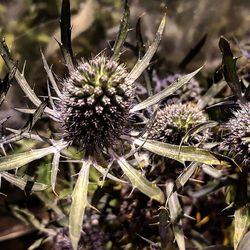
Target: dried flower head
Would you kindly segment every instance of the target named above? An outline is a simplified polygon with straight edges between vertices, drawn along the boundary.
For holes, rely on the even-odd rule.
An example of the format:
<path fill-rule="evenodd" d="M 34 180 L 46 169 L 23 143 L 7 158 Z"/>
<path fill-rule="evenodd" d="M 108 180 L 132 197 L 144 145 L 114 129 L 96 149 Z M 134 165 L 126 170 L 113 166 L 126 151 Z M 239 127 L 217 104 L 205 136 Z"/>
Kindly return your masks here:
<path fill-rule="evenodd" d="M 195 106 L 191 103 L 181 104 L 177 104 L 167 105 L 163 108 L 158 111 L 156 115 L 155 120 L 149 133 L 149 138 L 155 139 L 161 141 L 175 144 L 179 144 L 187 132 L 199 124 L 205 122 L 207 119 L 206 115 Z M 195 143 L 206 140 L 208 137 L 208 133 L 206 130 L 193 136 L 191 142 Z"/>
<path fill-rule="evenodd" d="M 235 159 L 238 163 L 242 163 L 246 165 L 250 162 L 250 103 L 245 104 L 241 104 L 239 110 L 233 112 L 234 117 L 232 118 L 222 126 L 227 132 L 224 137 L 223 141 L 220 145 L 220 150 L 227 152 L 229 156 Z"/>
<path fill-rule="evenodd" d="M 125 79 L 128 74 L 124 65 L 119 63 L 113 59 L 101 54 L 89 61 L 82 60 L 74 70 L 70 72 L 69 77 L 64 80 L 63 96 L 61 104 L 61 116 L 66 139 L 72 144 L 82 145 L 85 148 L 90 145 L 108 146 L 118 138 L 126 126 L 129 115 L 129 111 L 134 95 L 134 83 L 127 84 Z"/>

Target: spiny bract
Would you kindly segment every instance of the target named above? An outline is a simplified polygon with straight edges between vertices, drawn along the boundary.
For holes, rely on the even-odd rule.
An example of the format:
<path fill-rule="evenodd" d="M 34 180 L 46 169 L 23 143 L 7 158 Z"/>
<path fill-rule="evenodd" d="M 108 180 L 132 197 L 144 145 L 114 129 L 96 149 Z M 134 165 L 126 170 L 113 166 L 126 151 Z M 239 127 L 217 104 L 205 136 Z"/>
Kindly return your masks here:
<path fill-rule="evenodd" d="M 194 105 L 190 103 L 181 104 L 177 103 L 179 104 L 166 105 L 162 109 L 158 110 L 156 115 L 155 120 L 149 133 L 149 138 L 155 139 L 161 141 L 175 144 L 179 144 L 189 129 L 193 128 L 199 124 L 205 122 L 207 119 L 206 115 L 201 111 L 197 109 Z M 206 130 L 197 134 L 192 138 L 191 142 L 196 143 L 202 140 L 206 140 L 208 137 L 208 133 Z"/>
<path fill-rule="evenodd" d="M 174 92 L 174 95 L 168 97 L 164 102 L 167 102 L 168 104 L 181 103 L 194 102 L 198 102 L 199 98 L 201 98 L 201 94 L 202 90 L 198 81 L 193 78 L 190 81 L 181 88 Z M 152 79 L 155 85 L 154 90 L 156 94 L 172 84 L 176 80 L 184 75 L 179 73 L 167 75 L 165 78 L 160 78 L 155 72 L 153 75 L 153 79 Z"/>
<path fill-rule="evenodd" d="M 220 149 L 227 152 L 231 158 L 232 156 L 238 163 L 242 163 L 247 165 L 250 161 L 250 103 L 240 104 L 240 109 L 234 112 L 233 113 L 234 117 L 224 124 L 223 127 L 227 132 L 224 139 L 220 145 Z"/>
<path fill-rule="evenodd" d="M 89 61 L 80 61 L 78 65 L 63 82 L 63 96 L 61 106 L 61 115 L 64 131 L 65 139 L 72 144 L 83 146 L 85 148 L 91 145 L 98 145 L 102 147 L 106 147 L 112 144 L 120 135 L 125 129 L 129 115 L 129 111 L 134 97 L 134 85 L 126 83 L 125 79 L 128 74 L 124 65 L 119 63 L 113 59 L 101 54 Z"/>

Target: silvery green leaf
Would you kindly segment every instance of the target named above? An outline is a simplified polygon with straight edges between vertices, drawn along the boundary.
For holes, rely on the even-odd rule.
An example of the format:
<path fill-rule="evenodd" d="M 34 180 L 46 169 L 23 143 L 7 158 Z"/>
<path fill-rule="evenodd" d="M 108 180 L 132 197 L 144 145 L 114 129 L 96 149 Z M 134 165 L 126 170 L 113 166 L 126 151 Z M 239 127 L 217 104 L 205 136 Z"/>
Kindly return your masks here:
<path fill-rule="evenodd" d="M 89 161 L 83 161 L 82 167 L 79 173 L 78 178 L 73 191 L 72 196 L 72 202 L 70 210 L 69 219 L 69 235 L 72 245 L 73 249 L 76 250 L 78 249 L 78 243 L 80 239 L 81 235 L 83 220 L 84 216 L 85 208 L 89 205 L 87 197 L 88 192 L 89 176 L 89 171 L 91 163 L 91 161 L 87 160 Z"/>
<path fill-rule="evenodd" d="M 21 134 L 20 135 L 20 131 L 15 129 L 9 128 L 4 128 L 7 130 L 15 134 L 16 134 L 17 140 L 18 138 L 22 139 L 23 138 L 34 139 L 34 140 L 43 142 L 42 138 L 38 135 L 33 133 L 28 132 L 24 132 Z M 0 142 L 4 144 L 9 143 L 13 140 L 9 140 L 6 138 L 8 140 L 1 140 Z M 16 140 L 12 139 L 14 140 L 12 141 L 18 141 Z"/>
<path fill-rule="evenodd" d="M 208 121 L 201 123 L 188 130 L 184 137 L 183 137 L 181 141 L 181 146 L 183 142 L 187 142 L 190 137 L 192 138 L 193 137 L 197 134 L 198 134 L 203 131 L 214 127 L 218 125 L 218 123 L 213 121 Z"/>
<path fill-rule="evenodd" d="M 102 167 L 96 163 L 93 163 L 94 168 L 104 176 L 106 176 L 110 179 L 117 182 L 127 183 L 127 182 L 121 179 L 116 177 L 111 174 L 106 172 L 108 170 Z"/>
<path fill-rule="evenodd" d="M 177 190 L 185 185 L 186 183 L 191 177 L 197 169 L 199 166 L 199 164 L 197 163 L 192 162 L 189 166 L 187 166 L 181 174 L 182 175 L 179 175 L 175 182 L 175 187 L 176 185 Z"/>
<path fill-rule="evenodd" d="M 54 146 L 52 146 L 40 149 L 31 150 L 28 152 L 19 153 L 2 157 L 0 157 L 0 171 L 2 171 L 14 169 L 21 167 L 33 161 L 41 158 L 47 155 L 57 152 L 57 150 L 60 150 L 66 147 L 68 145 L 64 142 L 60 142 Z"/>
<path fill-rule="evenodd" d="M 162 19 L 157 32 L 155 36 L 155 38 L 153 42 L 141 60 L 138 61 L 126 78 L 125 81 L 129 84 L 133 83 L 142 73 L 149 65 L 149 64 L 157 49 L 159 44 L 165 27 L 166 21 L 166 15 L 164 15 L 164 17 Z"/>
<path fill-rule="evenodd" d="M 190 81 L 203 67 L 203 66 L 191 73 L 186 75 L 179 78 L 170 85 L 163 90 L 156 94 L 147 98 L 147 99 L 136 105 L 130 110 L 131 113 L 147 108 L 155 104 L 156 104 L 165 98 L 172 94 L 177 90 Z"/>
<path fill-rule="evenodd" d="M 146 140 L 142 138 L 138 138 L 133 140 L 133 143 L 154 153 L 162 156 L 176 160 L 182 163 L 186 161 L 192 161 L 214 165 L 212 164 L 219 165 L 225 165 L 229 164 L 225 161 L 220 159 L 227 159 L 223 156 L 210 152 L 210 151 L 195 147 L 191 146 L 185 146 L 179 147 L 181 146 L 169 144 L 153 140 Z"/>
<path fill-rule="evenodd" d="M 139 171 L 135 169 L 128 163 L 124 157 L 119 157 L 116 155 L 114 155 L 119 165 L 132 184 L 133 188 L 137 188 L 143 193 L 152 199 L 156 200 L 163 204 L 164 200 L 164 195 L 160 188 L 155 185 L 157 184 L 154 184 L 146 179 L 145 177 L 141 175 L 140 171 Z"/>
<path fill-rule="evenodd" d="M 59 89 L 52 73 L 51 69 L 50 69 L 42 51 L 41 52 L 42 58 L 44 66 L 44 68 L 52 85 L 54 90 L 58 97 L 62 98 L 62 95 Z"/>
<path fill-rule="evenodd" d="M 28 180 L 22 177 L 15 175 L 9 173 L 4 171 L 0 175 L 7 181 L 20 188 L 20 189 L 25 190 L 25 188 L 27 184 Z M 34 185 L 33 183 L 31 191 L 42 191 L 48 188 L 48 186 L 42 183 L 34 182 Z"/>
<path fill-rule="evenodd" d="M 166 182 L 166 190 L 168 198 L 165 206 L 169 208 L 170 218 L 172 225 L 173 230 L 175 237 L 175 239 L 179 248 L 179 250 L 185 250 L 185 242 L 184 235 L 182 227 L 182 223 L 180 217 L 181 217 L 183 212 L 178 198 L 177 192 L 173 192 L 174 185 L 173 181 L 170 181 L 170 180 Z"/>
<path fill-rule="evenodd" d="M 234 214 L 234 228 L 235 226 L 234 235 L 234 249 L 237 249 L 239 243 L 247 231 L 250 225 L 250 209 L 248 205 L 244 205 L 237 209 L 236 210 Z"/>
<path fill-rule="evenodd" d="M 35 109 L 29 109 L 15 108 L 16 111 L 27 114 L 35 114 L 33 113 L 37 110 Z"/>
<path fill-rule="evenodd" d="M 55 189 L 57 174 L 59 166 L 60 156 L 60 151 L 57 151 L 56 153 L 55 151 L 52 162 L 51 178 L 51 186 L 54 193 L 55 193 Z"/>

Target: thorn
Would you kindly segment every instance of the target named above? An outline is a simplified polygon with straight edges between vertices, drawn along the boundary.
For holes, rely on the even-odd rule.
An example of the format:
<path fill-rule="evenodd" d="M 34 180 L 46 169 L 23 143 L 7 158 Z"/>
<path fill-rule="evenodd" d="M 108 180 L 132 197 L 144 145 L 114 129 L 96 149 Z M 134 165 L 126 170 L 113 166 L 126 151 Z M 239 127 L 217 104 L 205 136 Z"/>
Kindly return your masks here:
<path fill-rule="evenodd" d="M 90 204 L 88 204 L 89 207 L 93 209 L 97 212 L 101 214 L 101 211 L 99 210 L 95 207 Z"/>
<path fill-rule="evenodd" d="M 184 213 L 183 216 L 185 218 L 190 219 L 196 221 L 196 219 L 195 218 Z"/>
<path fill-rule="evenodd" d="M 24 76 L 24 73 L 26 65 L 26 61 L 25 59 L 21 73 L 22 76 Z"/>

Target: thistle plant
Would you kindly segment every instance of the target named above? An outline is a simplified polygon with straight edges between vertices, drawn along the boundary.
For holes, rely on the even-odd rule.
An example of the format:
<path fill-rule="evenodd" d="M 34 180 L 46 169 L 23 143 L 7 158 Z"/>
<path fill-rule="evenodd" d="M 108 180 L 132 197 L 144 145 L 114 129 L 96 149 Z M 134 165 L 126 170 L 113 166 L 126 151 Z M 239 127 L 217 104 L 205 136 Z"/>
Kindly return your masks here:
<path fill-rule="evenodd" d="M 166 22 L 166 15 L 162 19 L 154 40 L 142 58 L 135 65 L 130 72 L 125 64 L 120 62 L 120 54 L 128 32 L 129 5 L 125 1 L 125 8 L 120 27 L 111 56 L 101 53 L 89 60 L 83 59 L 78 60 L 74 57 L 71 42 L 70 8 L 68 0 L 63 0 L 61 15 L 61 41 L 60 45 L 68 72 L 61 82 L 57 82 L 43 54 L 42 58 L 47 75 L 51 84 L 48 88 L 48 99 L 42 102 L 30 87 L 23 73 L 18 70 L 15 71 L 15 79 L 31 102 L 35 105 L 37 109 L 23 109 L 22 112 L 31 113 L 32 117 L 21 130 L 7 129 L 12 133 L 0 142 L 3 145 L 27 138 L 46 144 L 51 145 L 26 152 L 8 155 L 0 158 L 0 167 L 1 175 L 6 176 L 9 170 L 18 168 L 53 153 L 51 176 L 51 188 L 56 194 L 56 179 L 61 157 L 67 154 L 69 146 L 75 147 L 79 151 L 84 153 L 82 159 L 76 162 L 81 165 L 73 191 L 71 195 L 72 200 L 69 215 L 69 236 L 73 249 L 76 250 L 80 240 L 85 208 L 91 206 L 88 201 L 88 191 L 90 168 L 95 168 L 103 177 L 103 181 L 108 178 L 118 182 L 127 182 L 113 175 L 110 169 L 120 167 L 127 179 L 131 182 L 133 189 L 136 188 L 146 195 L 162 204 L 166 201 L 163 191 L 156 184 L 149 181 L 142 175 L 140 170 L 133 162 L 141 148 L 162 156 L 176 160 L 184 164 L 187 161 L 196 161 L 200 163 L 222 165 L 227 163 L 223 160 L 219 159 L 219 155 L 203 149 L 191 146 L 185 146 L 181 147 L 160 141 L 148 139 L 142 130 L 136 130 L 132 121 L 132 117 L 143 117 L 146 125 L 143 129 L 148 128 L 147 124 L 151 122 L 151 118 L 144 117 L 143 110 L 156 110 L 157 104 L 183 86 L 195 75 L 199 72 L 201 68 L 187 75 L 181 76 L 165 89 L 137 104 L 135 96 L 135 81 L 148 66 L 159 45 Z M 45 116 L 58 123 L 60 127 L 59 133 L 53 138 L 45 138 L 34 133 L 32 129 L 41 116 Z M 0 44 L 1 55 L 9 69 L 13 69 L 15 63 L 3 39 Z M 13 184 L 18 185 L 18 178 L 8 178 Z M 40 187 L 40 191 L 45 188 L 36 182 L 33 187 Z M 50 92 L 51 85 L 57 96 L 52 96 Z"/>

